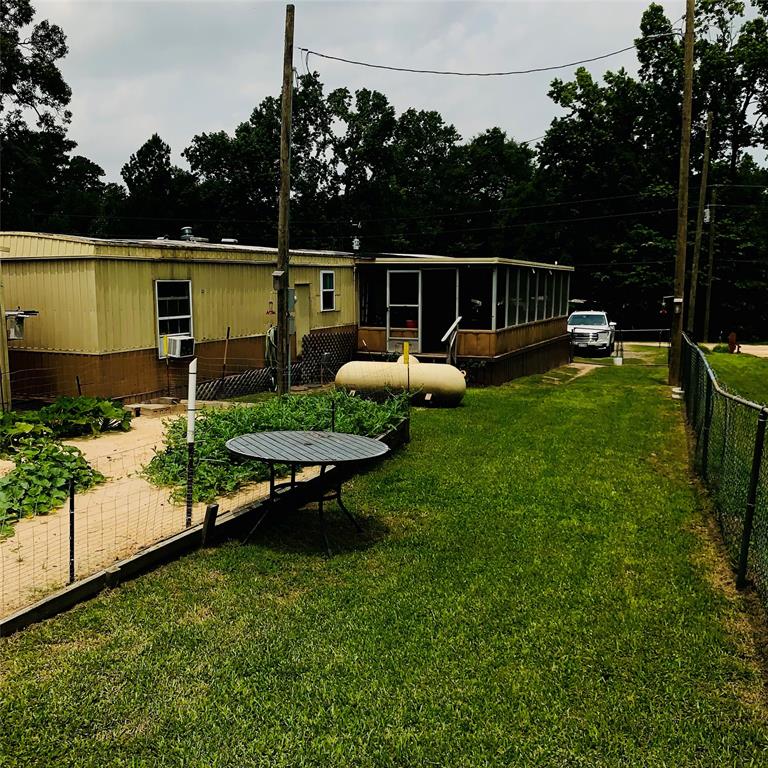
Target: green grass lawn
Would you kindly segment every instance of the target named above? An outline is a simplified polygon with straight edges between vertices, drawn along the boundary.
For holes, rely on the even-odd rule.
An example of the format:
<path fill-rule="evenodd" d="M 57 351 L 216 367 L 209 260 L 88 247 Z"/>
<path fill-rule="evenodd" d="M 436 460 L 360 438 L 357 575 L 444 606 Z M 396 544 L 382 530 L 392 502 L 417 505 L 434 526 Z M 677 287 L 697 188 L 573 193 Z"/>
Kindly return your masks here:
<path fill-rule="evenodd" d="M 768 404 L 768 359 L 762 358 L 747 354 L 712 353 L 706 357 L 715 373 L 720 384 L 727 390 L 743 397 L 761 404 Z"/>
<path fill-rule="evenodd" d="M 44 624 L 0 642 L 0 765 L 5 766 L 525 766 L 760 766 L 768 764 L 768 721 L 765 685 L 740 600 L 721 593 L 711 569 L 718 565 L 689 475 L 679 401 L 670 400 L 665 368 L 606 366 L 566 384 L 534 377 L 499 388 L 471 390 L 458 410 L 414 410 L 411 445 L 350 485 L 346 503 L 364 517 L 368 534 L 357 540 L 342 517 L 328 525 L 340 554 L 325 560 L 314 515 L 307 511 L 266 526 L 251 545 L 228 544 L 189 556 Z"/>

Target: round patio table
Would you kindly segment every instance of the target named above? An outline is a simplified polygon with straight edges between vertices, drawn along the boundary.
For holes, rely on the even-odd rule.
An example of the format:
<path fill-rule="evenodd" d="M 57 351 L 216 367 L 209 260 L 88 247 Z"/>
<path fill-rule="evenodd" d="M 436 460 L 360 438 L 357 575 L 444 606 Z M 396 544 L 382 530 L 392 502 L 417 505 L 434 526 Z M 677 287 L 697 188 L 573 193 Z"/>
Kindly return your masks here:
<path fill-rule="evenodd" d="M 279 494 L 296 487 L 296 468 L 304 466 L 320 466 L 321 478 L 328 466 L 347 466 L 362 465 L 383 456 L 389 451 L 389 447 L 378 440 L 358 435 L 335 432 L 301 431 L 273 431 L 247 434 L 228 440 L 225 445 L 230 453 L 240 458 L 260 461 L 268 465 L 270 472 L 270 503 L 246 538 L 246 542 L 266 516 Z M 341 481 L 336 485 L 330 494 L 323 491 L 321 482 L 320 496 L 317 501 L 322 532 L 329 555 L 330 548 L 325 530 L 323 509 L 324 501 L 334 500 L 359 531 L 359 523 L 346 507 L 341 499 Z M 275 484 L 275 468 L 279 463 L 290 466 L 290 482 Z"/>

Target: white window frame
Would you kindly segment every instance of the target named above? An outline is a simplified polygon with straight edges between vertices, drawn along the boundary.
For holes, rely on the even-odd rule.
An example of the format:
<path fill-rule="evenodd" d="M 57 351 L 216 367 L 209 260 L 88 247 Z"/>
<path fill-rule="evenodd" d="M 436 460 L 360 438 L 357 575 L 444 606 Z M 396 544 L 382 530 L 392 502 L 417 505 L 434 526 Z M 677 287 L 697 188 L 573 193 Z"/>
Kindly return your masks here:
<path fill-rule="evenodd" d="M 336 311 L 336 299 L 335 270 L 320 270 L 320 306 L 321 312 L 325 312 Z M 324 288 L 324 276 L 329 273 L 332 277 L 332 288 Z M 332 300 L 332 306 L 329 308 L 325 308 L 324 295 L 330 292 Z"/>
<path fill-rule="evenodd" d="M 158 279 L 154 281 L 156 325 L 156 330 L 158 350 L 158 359 L 165 359 L 163 338 L 166 334 L 161 335 L 160 330 L 160 320 L 189 319 L 190 327 L 189 333 L 167 334 L 168 337 L 181 336 L 189 336 L 194 337 L 192 289 L 192 281 L 188 279 Z M 160 316 L 159 305 L 159 283 L 186 283 L 188 288 L 189 302 L 189 314 L 170 316 Z"/>

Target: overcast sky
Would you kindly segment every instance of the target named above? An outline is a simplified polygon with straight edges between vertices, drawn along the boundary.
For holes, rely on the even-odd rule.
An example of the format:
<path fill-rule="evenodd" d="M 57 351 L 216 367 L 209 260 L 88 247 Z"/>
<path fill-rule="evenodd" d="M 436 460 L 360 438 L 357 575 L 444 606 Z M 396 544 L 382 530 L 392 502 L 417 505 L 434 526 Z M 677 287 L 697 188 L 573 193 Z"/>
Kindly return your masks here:
<path fill-rule="evenodd" d="M 195 134 L 223 129 L 231 132 L 265 96 L 280 93 L 285 3 L 202 0 L 33 0 L 38 17 L 59 24 L 67 35 L 70 52 L 60 67 L 73 92 L 70 136 L 79 143 L 78 151 L 103 167 L 109 180 L 120 181 L 120 167 L 154 131 L 170 144 L 176 162 L 185 166 L 180 154 Z M 636 0 L 549 0 L 497 2 L 315 2 L 296 2 L 295 44 L 338 56 L 398 66 L 479 71 L 519 69 L 558 64 L 598 55 L 630 45 L 638 35 L 640 18 L 649 3 Z M 462 78 L 383 72 L 311 57 L 310 67 L 319 71 L 326 89 L 367 87 L 383 91 L 399 111 L 410 107 L 438 110 L 466 139 L 496 124 L 519 141 L 541 136 L 558 111 L 546 96 L 552 77 L 569 78 L 574 70 L 501 78 Z M 636 70 L 634 50 L 588 66 L 598 76 L 608 68 Z M 661 3 L 673 21 L 684 14 L 684 0 Z M 303 72 L 303 62 L 297 50 L 294 65 Z"/>

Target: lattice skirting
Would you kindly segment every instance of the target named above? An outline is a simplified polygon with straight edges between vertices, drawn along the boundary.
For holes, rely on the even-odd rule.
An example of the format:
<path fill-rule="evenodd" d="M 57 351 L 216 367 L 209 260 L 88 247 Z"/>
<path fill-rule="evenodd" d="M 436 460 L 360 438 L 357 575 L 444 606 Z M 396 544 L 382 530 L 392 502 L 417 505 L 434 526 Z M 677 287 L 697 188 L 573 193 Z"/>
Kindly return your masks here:
<path fill-rule="evenodd" d="M 291 365 L 291 379 L 293 384 L 329 383 L 333 381 L 339 368 L 354 357 L 356 345 L 356 330 L 333 332 L 315 331 L 303 337 L 301 360 Z M 273 389 L 275 385 L 275 376 L 274 369 L 270 367 L 253 369 L 236 374 L 198 384 L 197 397 L 202 400 L 230 399 Z"/>

